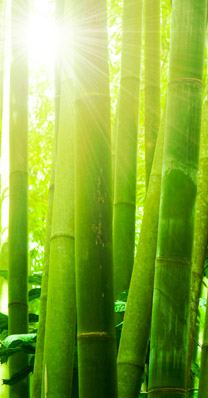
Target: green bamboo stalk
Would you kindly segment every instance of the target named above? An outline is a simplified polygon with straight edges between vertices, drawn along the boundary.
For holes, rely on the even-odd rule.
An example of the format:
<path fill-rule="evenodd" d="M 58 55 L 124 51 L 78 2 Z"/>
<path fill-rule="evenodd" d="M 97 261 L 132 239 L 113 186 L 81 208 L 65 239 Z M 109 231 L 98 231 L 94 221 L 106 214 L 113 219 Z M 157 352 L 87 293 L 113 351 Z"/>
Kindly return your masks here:
<path fill-rule="evenodd" d="M 159 225 L 153 301 L 153 309 L 151 333 L 151 342 L 149 376 L 149 397 L 181 398 L 186 396 L 186 378 L 187 370 L 189 309 L 191 266 L 191 257 L 193 237 L 193 216 L 196 192 L 196 182 L 198 162 L 198 153 L 201 118 L 202 96 L 202 80 L 206 24 L 207 0 L 201 1 L 200 3 L 190 0 L 176 0 L 173 2 L 169 77 L 167 105 L 163 170 L 162 179 Z"/>
<path fill-rule="evenodd" d="M 76 166 L 75 219 L 76 274 L 77 290 L 77 305 L 79 377 L 79 398 L 105 398 L 116 398 L 117 394 L 116 369 L 116 348 L 114 324 L 112 250 L 112 214 L 111 169 L 110 116 L 109 81 L 107 28 L 106 0 L 76 0 L 75 68 L 77 89 L 76 110 L 76 129 L 75 162 Z"/>
<path fill-rule="evenodd" d="M 116 148 L 114 195 L 113 232 L 113 252 L 114 274 L 114 289 L 116 299 L 122 291 L 128 290 L 133 266 L 134 256 L 135 224 L 136 194 L 137 147 L 138 129 L 139 101 L 140 78 L 141 58 L 142 30 L 142 16 L 143 0 L 124 0 L 122 45 L 121 56 L 121 69 L 120 90 L 118 116 L 118 124 Z"/>
<path fill-rule="evenodd" d="M 52 227 L 50 247 L 50 268 L 48 286 L 48 293 L 46 323 L 44 353 L 42 397 L 55 398 L 68 398 L 71 392 L 74 350 L 75 334 L 75 321 L 76 317 L 75 298 L 75 268 L 74 245 L 74 122 L 73 99 L 73 87 L 68 60 L 66 57 L 65 63 L 65 67 L 62 71 L 60 114 L 55 179 L 54 202 L 53 206 Z M 70 49 L 70 30 L 68 29 L 70 14 L 70 4 L 66 3 L 64 12 L 66 35 L 66 40 L 65 55 Z"/>
<path fill-rule="evenodd" d="M 199 387 L 198 398 L 208 398 L 208 380 L 207 376 L 208 372 L 208 305 L 206 305 L 206 310 L 205 325 L 204 330 L 201 357 L 200 375 L 199 382 Z"/>
<path fill-rule="evenodd" d="M 42 276 L 41 295 L 40 304 L 39 321 L 35 355 L 35 359 L 32 383 L 32 398 L 41 398 L 42 375 L 43 371 L 42 367 L 43 363 L 44 346 L 45 334 L 45 327 L 47 303 L 48 282 L 49 272 L 50 243 L 51 233 L 53 204 L 54 192 L 55 174 L 56 156 L 58 132 L 59 121 L 61 85 L 61 74 L 60 55 L 56 54 L 55 83 L 55 133 L 53 153 L 50 182 L 48 203 L 47 226 L 46 232 L 45 251 L 43 271 Z M 56 24 L 58 30 L 59 24 L 63 23 L 64 2 L 60 0 L 56 2 Z"/>
<path fill-rule="evenodd" d="M 208 101 L 206 101 L 203 106 L 202 130 L 201 135 L 200 145 L 199 168 L 197 183 L 197 194 L 195 211 L 194 230 L 194 239 L 192 255 L 192 275 L 191 286 L 190 309 L 189 345 L 188 358 L 188 372 L 187 376 L 188 378 L 187 382 L 189 384 L 192 355 L 194 345 L 196 318 L 197 320 L 198 307 L 201 289 L 207 247 L 208 235 L 208 205 L 207 201 L 208 193 L 208 154 L 207 131 L 208 133 L 207 124 L 207 110 Z"/>
<path fill-rule="evenodd" d="M 145 147 L 146 163 L 145 161 L 146 169 L 146 186 L 148 186 L 149 178 L 151 170 L 154 154 L 157 137 L 160 125 L 160 62 L 161 64 L 160 55 L 160 0 L 144 0 L 144 22 L 145 30 L 144 28 L 145 48 Z"/>
<path fill-rule="evenodd" d="M 9 287 L 8 298 L 9 320 L 8 330 L 9 334 L 27 333 L 28 329 L 27 281 L 28 238 L 28 226 L 27 208 L 28 198 L 27 194 L 28 184 L 28 109 L 28 65 L 27 46 L 25 38 L 29 35 L 27 34 L 28 10 L 28 2 L 24 0 L 13 0 L 11 11 L 11 57 L 10 80 L 10 171 L 9 224 L 9 277 L 8 281 Z M 29 384 L 27 378 L 10 388 L 10 398 L 20 398 L 29 396 Z M 10 376 L 23 368 L 28 362 L 28 355 L 19 353 L 10 359 L 9 364 Z"/>
<path fill-rule="evenodd" d="M 41 293 L 40 306 L 39 319 L 37 339 L 36 346 L 35 359 L 33 375 L 32 384 L 32 398 L 41 398 L 42 375 L 43 371 L 42 367 L 43 363 L 44 344 L 45 338 L 45 323 L 46 319 L 47 299 L 49 268 L 50 245 L 51 229 L 52 217 L 53 203 L 54 191 L 55 169 L 55 146 L 54 151 L 51 172 L 48 203 L 47 226 L 46 233 L 45 250 L 44 263 L 42 275 Z"/>
<path fill-rule="evenodd" d="M 154 159 L 147 193 L 141 230 L 137 249 L 128 296 L 127 306 L 125 314 L 120 343 L 117 362 L 118 376 L 118 386 L 119 398 L 137 398 L 140 390 L 149 340 L 152 306 L 152 302 L 154 275 L 154 268 L 157 240 L 158 219 L 160 196 L 160 189 L 162 165 L 162 159 L 164 135 L 164 127 L 162 124 L 160 130 L 158 137 Z"/>

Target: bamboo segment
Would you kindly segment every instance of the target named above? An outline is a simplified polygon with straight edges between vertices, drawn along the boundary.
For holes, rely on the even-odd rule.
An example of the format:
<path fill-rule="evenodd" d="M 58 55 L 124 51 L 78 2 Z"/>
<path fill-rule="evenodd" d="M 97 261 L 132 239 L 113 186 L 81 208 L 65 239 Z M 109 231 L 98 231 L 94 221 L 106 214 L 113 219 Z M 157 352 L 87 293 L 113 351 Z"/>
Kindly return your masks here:
<path fill-rule="evenodd" d="M 203 342 L 202 346 L 201 359 L 200 373 L 199 386 L 198 398 L 208 398 L 208 376 L 207 378 L 208 370 L 208 306 L 207 304 L 206 309 L 205 325 L 204 329 Z"/>
<path fill-rule="evenodd" d="M 70 4 L 66 3 L 64 10 L 65 41 L 66 39 L 65 55 L 66 53 L 65 63 L 62 74 L 60 112 L 55 179 L 53 211 L 50 250 L 50 270 L 49 274 L 47 308 L 44 352 L 42 398 L 47 394 L 47 398 L 66 398 L 70 397 L 72 384 L 73 360 L 74 354 L 75 332 L 76 309 L 75 304 L 75 269 L 74 236 L 74 117 L 73 94 L 73 81 L 71 77 L 71 68 L 70 61 L 71 49 L 70 44 L 71 34 L 69 20 L 70 22 Z"/>
<path fill-rule="evenodd" d="M 137 398 L 140 390 L 149 340 L 151 318 L 154 275 L 154 268 L 157 240 L 158 219 L 160 196 L 160 188 L 162 165 L 162 159 L 164 135 L 164 126 L 161 126 L 160 132 L 158 138 L 146 199 L 141 231 L 137 248 L 137 253 L 133 269 L 124 321 L 121 337 L 117 361 L 118 377 L 118 392 L 119 398 Z"/>
<path fill-rule="evenodd" d="M 189 383 L 192 356 L 195 336 L 195 326 L 197 317 L 200 294 L 201 290 L 204 266 L 206 255 L 208 235 L 208 204 L 207 200 L 208 196 L 208 159 L 207 124 L 206 113 L 208 109 L 206 100 L 203 111 L 204 117 L 202 120 L 202 128 L 200 144 L 199 169 L 197 183 L 197 193 L 195 214 L 194 227 L 194 239 L 192 255 L 192 276 L 191 287 L 190 310 L 189 346 L 188 359 L 188 381 Z"/>
<path fill-rule="evenodd" d="M 130 281 L 134 258 L 135 219 L 136 195 L 137 146 L 139 105 L 140 74 L 141 62 L 142 26 L 142 10 L 143 0 L 124 0 L 122 48 L 121 53 L 121 73 L 119 103 L 118 116 L 118 125 L 116 145 L 115 175 L 114 190 L 113 238 L 114 284 L 115 300 L 123 290 L 128 290 Z"/>
<path fill-rule="evenodd" d="M 28 10 L 28 2 L 23 0 L 13 0 L 11 12 L 11 53 L 10 84 L 10 176 L 9 219 L 9 290 L 8 297 L 9 321 L 8 330 L 9 334 L 16 334 L 27 333 L 28 329 L 27 281 L 28 237 L 28 219 L 27 215 L 28 207 L 28 196 L 27 192 L 28 186 L 28 69 L 27 46 L 26 40 L 27 34 Z M 28 377 L 10 388 L 10 398 L 16 398 L 29 397 L 29 388 Z M 28 355 L 19 353 L 10 359 L 9 364 L 10 376 L 20 370 L 28 364 Z"/>
<path fill-rule="evenodd" d="M 59 135 L 58 140 L 56 168 L 51 238 L 50 249 L 50 268 L 48 286 L 48 292 L 46 322 L 43 373 L 45 368 L 48 377 L 44 379 L 44 388 L 42 388 L 42 397 L 48 388 L 48 398 L 66 398 L 70 397 L 72 377 L 74 348 L 75 324 L 75 294 L 74 241 L 74 163 L 73 147 L 74 145 L 73 128 L 72 83 L 70 79 L 63 79 L 62 84 L 61 93 Z"/>
<path fill-rule="evenodd" d="M 202 80 L 206 24 L 207 0 L 199 2 L 188 0 L 182 1 L 177 0 L 173 2 L 169 79 L 167 105 L 163 171 L 162 177 L 160 211 L 153 302 L 153 306 L 149 376 L 149 398 L 156 398 L 164 397 L 169 398 L 186 397 L 186 385 L 188 342 L 189 300 L 190 294 L 191 260 L 193 233 L 193 216 L 196 193 L 196 184 L 201 116 L 202 98 Z"/>
<path fill-rule="evenodd" d="M 112 245 L 112 203 L 111 178 L 110 108 L 109 89 L 108 52 L 106 5 L 105 0 L 76 0 L 76 22 L 74 42 L 75 56 L 77 97 L 76 102 L 76 129 L 75 162 L 76 166 L 75 219 L 75 229 L 77 305 L 79 380 L 79 398 L 101 398 L 116 398 L 117 394 L 116 371 L 116 349 L 114 323 L 113 292 Z"/>
<path fill-rule="evenodd" d="M 53 154 L 50 183 L 48 203 L 47 226 L 46 232 L 45 251 L 44 263 L 42 277 L 40 308 L 39 319 L 38 332 L 36 346 L 35 359 L 32 383 L 32 398 L 40 398 L 41 396 L 42 377 L 43 371 L 42 367 L 44 351 L 45 329 L 47 302 L 48 281 L 49 273 L 50 242 L 51 234 L 52 218 L 53 202 L 54 194 L 55 172 L 56 156 L 58 133 L 58 128 L 59 122 L 61 85 L 60 60 L 57 55 L 57 66 L 55 70 L 55 133 Z M 64 13 L 63 1 L 58 0 L 56 4 L 56 17 L 57 25 L 63 21 L 63 11 Z"/>
<path fill-rule="evenodd" d="M 144 22 L 145 30 L 144 28 L 145 38 L 145 139 L 146 169 L 146 184 L 148 187 L 149 178 L 151 170 L 154 154 L 156 142 L 160 124 L 160 66 L 161 62 L 160 57 L 160 0 L 144 0 Z"/>

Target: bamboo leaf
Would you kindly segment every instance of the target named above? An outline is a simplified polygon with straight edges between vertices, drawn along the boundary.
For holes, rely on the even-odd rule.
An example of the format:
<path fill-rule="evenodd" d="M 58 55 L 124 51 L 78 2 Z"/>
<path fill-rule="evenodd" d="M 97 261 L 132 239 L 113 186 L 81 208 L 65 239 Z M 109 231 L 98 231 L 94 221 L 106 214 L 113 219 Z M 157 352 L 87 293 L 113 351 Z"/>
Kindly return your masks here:
<path fill-rule="evenodd" d="M 35 289 L 31 289 L 28 294 L 29 294 L 29 301 L 31 301 L 35 299 L 40 298 L 41 292 L 41 288 L 33 288 Z"/>
<path fill-rule="evenodd" d="M 40 273 L 35 273 L 29 276 L 28 280 L 29 282 L 30 283 L 34 285 L 41 285 L 42 279 L 42 272 Z"/>
<path fill-rule="evenodd" d="M 195 375 L 195 376 L 199 378 L 200 376 L 200 368 L 198 364 L 196 362 L 192 361 L 191 364 L 191 370 Z"/>
<path fill-rule="evenodd" d="M 10 348 L 0 347 L 0 363 L 2 364 L 6 363 L 9 357 L 17 352 L 21 351 L 21 348 L 19 347 L 14 348 Z"/>
<path fill-rule="evenodd" d="M 8 271 L 6 270 L 0 270 L 0 277 L 2 277 L 6 279 L 8 279 Z"/>
<path fill-rule="evenodd" d="M 39 320 L 39 316 L 37 314 L 31 313 L 29 315 L 29 323 L 32 323 L 40 321 Z"/>
<path fill-rule="evenodd" d="M 8 316 L 2 313 L 0 313 L 0 334 L 1 332 L 2 334 L 3 330 L 8 329 Z"/>
<path fill-rule="evenodd" d="M 121 301 L 117 300 L 116 302 L 115 300 L 114 307 L 115 312 L 125 312 L 126 308 L 126 303 L 125 301 Z"/>
<path fill-rule="evenodd" d="M 25 343 L 34 342 L 36 339 L 37 334 L 35 333 L 31 334 L 20 334 L 10 335 L 5 339 L 1 342 L 2 346 L 6 348 L 15 348 L 15 347 L 23 345 Z"/>
<path fill-rule="evenodd" d="M 3 384 L 12 386 L 13 385 L 17 383 L 21 380 L 23 379 L 30 374 L 33 370 L 33 366 L 29 365 L 27 366 L 26 366 L 18 372 L 14 374 L 13 375 L 10 379 L 3 379 Z"/>

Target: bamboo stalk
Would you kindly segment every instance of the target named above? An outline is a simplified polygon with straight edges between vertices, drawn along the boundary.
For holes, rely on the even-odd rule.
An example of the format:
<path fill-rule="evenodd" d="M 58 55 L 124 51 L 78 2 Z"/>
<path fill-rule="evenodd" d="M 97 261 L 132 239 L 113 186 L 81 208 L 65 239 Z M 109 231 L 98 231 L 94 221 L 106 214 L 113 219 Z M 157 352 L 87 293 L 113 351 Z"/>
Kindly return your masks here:
<path fill-rule="evenodd" d="M 64 10 L 65 42 L 65 54 L 70 54 L 66 56 L 62 74 L 60 112 L 55 178 L 54 196 L 50 248 L 50 267 L 48 285 L 47 311 L 46 318 L 44 353 L 43 370 L 47 369 L 47 378 L 43 377 L 42 392 L 42 398 L 46 393 L 48 398 L 68 398 L 71 394 L 74 352 L 76 311 L 75 302 L 75 270 L 74 237 L 74 117 L 73 94 L 73 80 L 71 76 L 70 56 L 71 48 L 70 46 L 71 34 L 69 21 L 71 20 L 71 4 L 66 2 Z"/>
<path fill-rule="evenodd" d="M 11 11 L 11 49 L 10 86 L 10 174 L 9 197 L 9 275 L 8 283 L 9 287 L 8 298 L 9 319 L 8 330 L 9 334 L 27 333 L 28 329 L 27 278 L 28 266 L 28 218 L 27 214 L 28 208 L 28 103 L 28 54 L 27 43 L 25 39 L 27 37 L 28 9 L 28 2 L 21 0 L 13 0 Z M 19 353 L 9 359 L 9 370 L 11 376 L 28 364 L 28 355 L 24 353 Z M 10 387 L 10 398 L 29 397 L 29 388 L 28 377 L 15 385 Z"/>
<path fill-rule="evenodd" d="M 137 398 L 140 390 L 149 340 L 152 306 L 152 301 L 154 277 L 154 268 L 157 240 L 158 218 L 159 213 L 160 191 L 164 134 L 164 127 L 162 124 L 158 137 L 154 159 L 146 199 L 142 224 L 132 276 L 128 295 L 127 306 L 125 313 L 117 361 L 118 377 L 118 386 L 119 398 Z"/>
<path fill-rule="evenodd" d="M 118 103 L 118 121 L 116 143 L 115 176 L 114 189 L 113 237 L 114 288 L 115 298 L 116 299 L 123 290 L 128 290 L 133 266 L 134 256 L 135 226 L 136 192 L 137 151 L 138 126 L 139 104 L 140 77 L 141 61 L 142 29 L 142 18 L 143 0 L 124 0 L 123 13 L 123 28 L 121 58 L 121 68 L 120 91 Z"/>
<path fill-rule="evenodd" d="M 77 308 L 79 376 L 79 398 L 102 398 L 116 398 L 117 394 L 116 369 L 116 348 L 114 324 L 112 250 L 112 211 L 110 116 L 108 52 L 106 4 L 105 0 L 76 0 L 76 35 L 74 39 L 75 49 L 75 67 L 77 94 L 76 103 L 76 129 L 75 162 L 76 166 L 75 219 L 75 225 Z"/>
<path fill-rule="evenodd" d="M 196 193 L 196 185 L 201 117 L 202 97 L 202 81 L 206 23 L 207 1 L 195 2 L 188 0 L 183 1 L 175 0 L 173 4 L 172 15 L 171 44 L 165 138 L 159 224 L 153 300 L 153 307 L 151 335 L 149 378 L 149 397 L 181 398 L 186 396 L 186 384 L 188 343 L 189 309 L 191 269 L 191 259 L 193 236 L 193 217 Z"/>
<path fill-rule="evenodd" d="M 146 163 L 145 161 L 146 169 L 146 186 L 148 186 L 149 178 L 153 160 L 157 137 L 160 125 L 160 66 L 161 62 L 160 57 L 160 0 L 144 0 L 144 22 L 145 30 L 144 28 L 145 48 L 145 147 Z"/>
<path fill-rule="evenodd" d="M 32 398 L 40 398 L 41 396 L 42 377 L 43 371 L 42 367 L 44 351 L 45 329 L 46 314 L 49 270 L 50 244 L 52 220 L 53 201 L 54 195 L 55 174 L 56 154 L 57 150 L 58 128 L 59 124 L 60 102 L 61 87 L 60 56 L 57 55 L 56 59 L 55 78 L 55 133 L 53 153 L 50 182 L 48 203 L 47 226 L 46 230 L 45 251 L 41 290 L 40 306 L 38 330 L 36 346 L 35 360 L 34 367 L 32 383 Z M 63 21 L 63 11 L 64 13 L 63 1 L 58 0 L 56 4 L 56 18 L 57 30 L 59 27 Z"/>

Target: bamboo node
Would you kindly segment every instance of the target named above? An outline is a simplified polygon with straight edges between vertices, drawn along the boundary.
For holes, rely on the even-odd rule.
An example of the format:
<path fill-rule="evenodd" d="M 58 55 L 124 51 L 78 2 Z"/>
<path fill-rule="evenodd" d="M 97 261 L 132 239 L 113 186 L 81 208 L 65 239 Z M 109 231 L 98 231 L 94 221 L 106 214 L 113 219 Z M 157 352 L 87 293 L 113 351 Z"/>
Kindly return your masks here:
<path fill-rule="evenodd" d="M 26 302 L 18 301 L 11 301 L 13 302 L 9 302 L 8 305 L 9 306 L 19 304 L 17 305 L 22 305 L 26 307 L 28 307 L 28 304 Z"/>
<path fill-rule="evenodd" d="M 9 178 L 10 177 L 16 174 L 22 174 L 28 176 L 29 175 L 28 171 L 20 170 L 18 170 L 10 172 Z"/>
<path fill-rule="evenodd" d="M 135 361 L 117 361 L 117 365 L 129 365 L 134 366 L 138 368 L 142 368 L 140 369 L 144 370 L 144 365 L 142 365 L 139 363 Z"/>
<path fill-rule="evenodd" d="M 148 394 L 156 393 L 161 394 L 159 393 L 175 392 L 175 393 L 177 392 L 182 394 L 186 394 L 186 390 L 184 388 L 164 387 L 160 387 L 158 388 L 154 388 L 148 391 Z"/>
<path fill-rule="evenodd" d="M 177 78 L 179 79 L 175 79 L 169 82 L 168 85 L 169 86 L 176 83 L 185 82 L 193 82 L 191 81 L 198 83 L 202 86 L 204 86 L 203 83 L 203 81 L 199 79 L 195 78 Z"/>
<path fill-rule="evenodd" d="M 97 337 L 109 339 L 114 339 L 114 336 L 111 335 L 106 332 L 101 331 L 97 331 L 95 332 L 89 332 L 81 333 L 77 334 L 77 339 L 81 340 L 84 339 L 94 339 L 94 338 L 96 339 Z"/>
<path fill-rule="evenodd" d="M 67 238 L 73 240 L 75 239 L 74 236 L 66 232 L 58 232 L 60 233 L 56 233 L 50 236 L 52 237 L 50 239 L 51 241 L 57 238 Z"/>
<path fill-rule="evenodd" d="M 179 258 L 165 257 L 156 257 L 156 264 L 157 262 L 164 263 L 173 263 L 182 264 L 186 265 L 191 266 L 191 261 L 186 258 L 181 258 L 177 257 Z"/>

